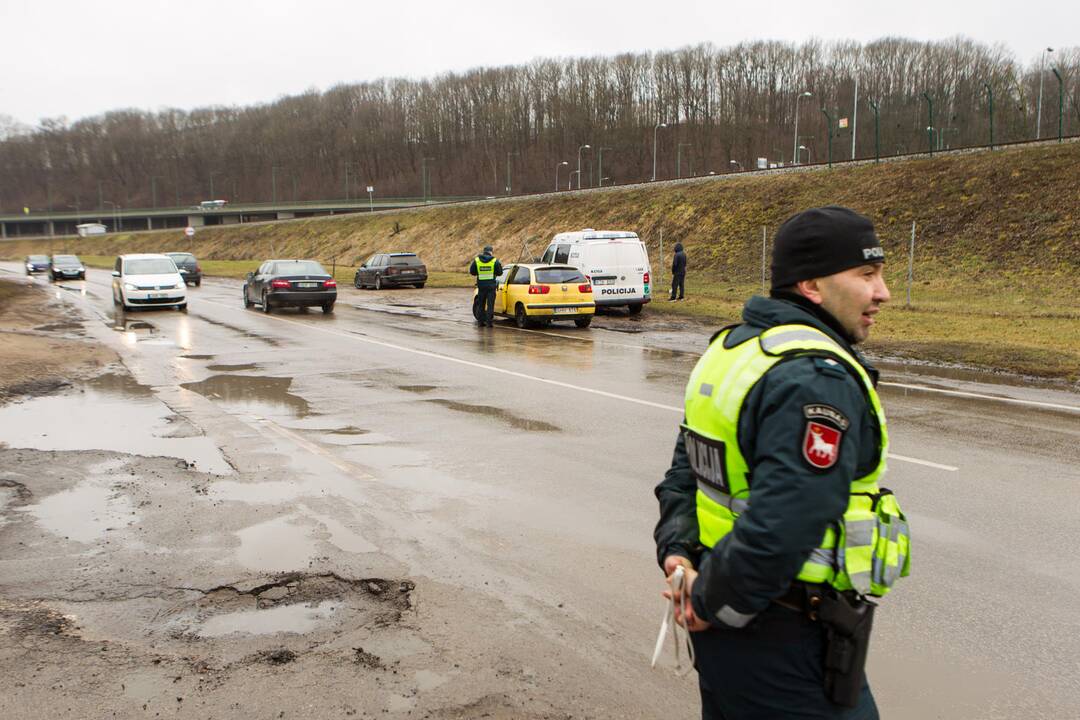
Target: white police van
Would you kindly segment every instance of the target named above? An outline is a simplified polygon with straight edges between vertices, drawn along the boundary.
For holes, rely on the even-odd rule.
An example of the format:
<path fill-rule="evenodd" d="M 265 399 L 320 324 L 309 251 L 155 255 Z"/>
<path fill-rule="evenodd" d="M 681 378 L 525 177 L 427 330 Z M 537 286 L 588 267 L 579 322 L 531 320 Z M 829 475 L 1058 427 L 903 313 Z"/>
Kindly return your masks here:
<path fill-rule="evenodd" d="M 592 229 L 556 234 L 542 257 L 543 263 L 567 264 L 575 266 L 591 280 L 596 306 L 627 306 L 630 313 L 636 316 L 651 299 L 651 269 L 645 245 L 635 233 L 627 231 L 599 231 Z"/>

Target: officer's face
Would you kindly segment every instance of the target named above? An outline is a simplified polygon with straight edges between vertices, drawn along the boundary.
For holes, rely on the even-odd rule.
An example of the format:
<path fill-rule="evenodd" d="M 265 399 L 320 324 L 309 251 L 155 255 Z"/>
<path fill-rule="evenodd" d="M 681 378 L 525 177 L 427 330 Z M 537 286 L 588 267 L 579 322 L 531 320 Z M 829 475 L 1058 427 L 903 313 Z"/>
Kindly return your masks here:
<path fill-rule="evenodd" d="M 880 305 L 891 298 L 883 276 L 883 263 L 877 263 L 860 266 L 816 280 L 822 307 L 837 319 L 855 342 L 861 342 L 866 340 L 875 321 L 874 317 L 880 309 Z"/>

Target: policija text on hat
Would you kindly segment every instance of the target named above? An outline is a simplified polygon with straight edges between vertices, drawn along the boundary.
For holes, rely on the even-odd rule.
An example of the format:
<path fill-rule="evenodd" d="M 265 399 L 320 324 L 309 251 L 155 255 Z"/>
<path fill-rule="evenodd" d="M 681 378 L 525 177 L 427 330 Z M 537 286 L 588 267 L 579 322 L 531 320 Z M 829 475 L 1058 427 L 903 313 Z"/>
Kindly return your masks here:
<path fill-rule="evenodd" d="M 875 604 L 910 567 L 909 531 L 894 494 L 880 486 L 889 444 L 885 417 L 875 388 L 878 373 L 854 347 L 868 337 L 881 306 L 891 298 L 882 274 L 885 255 L 870 220 L 846 208 L 832 206 L 806 210 L 786 220 L 774 239 L 771 297 L 752 297 L 744 306 L 742 323 L 719 330 L 691 374 L 685 393 L 685 415 L 670 468 L 655 490 L 661 514 L 654 533 L 660 562 L 670 586 L 676 567 L 684 566 L 683 592 L 673 599 L 677 621 L 691 631 L 704 719 L 737 720 L 764 718 L 878 718 L 878 712 L 864 672 Z"/>

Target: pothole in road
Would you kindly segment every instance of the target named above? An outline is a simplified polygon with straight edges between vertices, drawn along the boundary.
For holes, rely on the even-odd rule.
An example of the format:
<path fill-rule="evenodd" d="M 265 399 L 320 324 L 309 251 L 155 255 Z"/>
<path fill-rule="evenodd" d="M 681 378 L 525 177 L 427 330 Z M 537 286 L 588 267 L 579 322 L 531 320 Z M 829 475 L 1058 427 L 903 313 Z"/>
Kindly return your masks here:
<path fill-rule="evenodd" d="M 259 365 L 256 363 L 244 363 L 242 364 L 213 364 L 207 366 L 207 370 L 214 372 L 235 372 L 259 369 Z"/>
<path fill-rule="evenodd" d="M 397 388 L 404 391 L 413 393 L 422 394 L 438 389 L 438 386 L 428 385 L 398 385 Z"/>
<path fill-rule="evenodd" d="M 490 406 L 469 404 L 445 399 L 429 399 L 424 401 L 435 404 L 457 411 L 486 416 L 499 420 L 516 429 L 539 432 L 557 432 L 562 429 L 557 426 L 543 421 L 520 417 L 506 410 Z"/>
<path fill-rule="evenodd" d="M 252 413 L 267 416 L 279 416 L 284 415 L 301 418 L 308 417 L 311 413 L 308 402 L 303 398 L 289 392 L 292 382 L 291 377 L 275 377 L 232 375 L 215 375 L 202 381 L 182 384 L 185 389 L 192 390 L 226 406 L 231 410 L 244 413 Z"/>
<path fill-rule="evenodd" d="M 409 580 L 374 578 L 353 579 L 334 574 L 289 573 L 267 581 L 222 586 L 205 591 L 193 604 L 173 608 L 168 624 L 168 634 L 174 638 L 209 640 L 231 636 L 303 635 L 312 640 L 312 634 L 324 630 L 329 633 L 342 626 L 372 628 L 397 624 L 411 607 L 411 594 L 416 586 Z"/>

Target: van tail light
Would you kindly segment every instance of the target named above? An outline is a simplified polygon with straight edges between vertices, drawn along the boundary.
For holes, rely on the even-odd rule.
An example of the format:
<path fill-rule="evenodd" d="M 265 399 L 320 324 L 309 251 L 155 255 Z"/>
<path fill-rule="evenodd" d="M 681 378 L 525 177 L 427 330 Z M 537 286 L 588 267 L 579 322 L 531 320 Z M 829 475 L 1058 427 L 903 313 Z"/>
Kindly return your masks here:
<path fill-rule="evenodd" d="M 592 292 L 592 288 L 590 284 L 583 284 L 578 286 L 578 291 L 584 294 Z"/>
<path fill-rule="evenodd" d="M 201 265 L 200 265 L 197 263 L 195 267 L 195 271 L 198 273 L 201 273 Z"/>
<path fill-rule="evenodd" d="M 398 268 L 392 267 L 388 267 L 385 273 L 387 275 L 395 275 L 399 273 Z"/>
<path fill-rule="evenodd" d="M 270 284 L 272 288 L 281 288 L 286 289 L 290 287 L 290 282 L 287 280 L 272 280 Z"/>
<path fill-rule="evenodd" d="M 530 285 L 529 290 L 529 295 L 540 294 L 548 294 L 550 291 L 550 287 L 547 285 Z"/>
<path fill-rule="evenodd" d="M 329 280 L 324 281 L 323 286 L 325 288 L 336 288 L 337 286 L 336 280 L 332 279 L 327 279 Z"/>
<path fill-rule="evenodd" d="M 650 281 L 650 274 L 649 272 L 645 272 L 643 278 L 644 283 L 648 284 Z"/>

